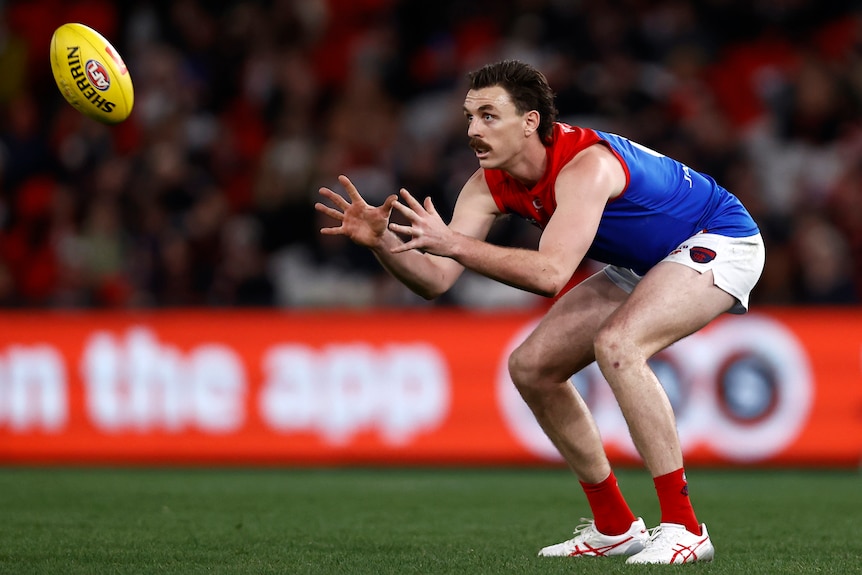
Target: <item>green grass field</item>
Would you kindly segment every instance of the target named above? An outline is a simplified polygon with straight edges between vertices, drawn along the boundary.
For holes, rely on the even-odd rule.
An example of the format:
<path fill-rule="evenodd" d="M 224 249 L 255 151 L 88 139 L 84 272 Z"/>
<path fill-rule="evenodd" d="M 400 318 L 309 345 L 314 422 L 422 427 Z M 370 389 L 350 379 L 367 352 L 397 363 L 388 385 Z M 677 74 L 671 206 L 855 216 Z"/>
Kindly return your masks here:
<path fill-rule="evenodd" d="M 763 574 L 862 573 L 862 476 L 856 471 L 790 471 L 688 470 L 693 499 L 700 519 L 707 522 L 717 551 L 714 563 L 685 566 L 627 566 L 622 559 L 536 558 L 538 548 L 565 539 L 588 508 L 574 478 L 565 470 L 533 469 L 64 469 L 0 468 L 0 574 L 253 574 L 528 574 L 657 573 L 680 569 L 713 574 Z M 618 470 L 619 481 L 636 513 L 653 526 L 659 519 L 651 481 L 641 470 Z"/>

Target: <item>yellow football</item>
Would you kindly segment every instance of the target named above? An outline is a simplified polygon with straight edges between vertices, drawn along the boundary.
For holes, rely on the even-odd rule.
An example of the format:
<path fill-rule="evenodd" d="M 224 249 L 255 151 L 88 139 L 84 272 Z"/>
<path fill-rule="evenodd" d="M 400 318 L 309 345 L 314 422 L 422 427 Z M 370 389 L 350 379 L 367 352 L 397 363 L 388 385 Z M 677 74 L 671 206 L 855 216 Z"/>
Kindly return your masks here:
<path fill-rule="evenodd" d="M 133 108 L 134 98 L 133 84 L 128 70 L 118 52 L 101 34 L 89 27 L 79 23 L 67 23 L 57 28 L 52 37 L 50 51 L 52 72 L 60 92 L 71 105 L 86 116 L 107 124 L 116 124 L 128 118 Z"/>

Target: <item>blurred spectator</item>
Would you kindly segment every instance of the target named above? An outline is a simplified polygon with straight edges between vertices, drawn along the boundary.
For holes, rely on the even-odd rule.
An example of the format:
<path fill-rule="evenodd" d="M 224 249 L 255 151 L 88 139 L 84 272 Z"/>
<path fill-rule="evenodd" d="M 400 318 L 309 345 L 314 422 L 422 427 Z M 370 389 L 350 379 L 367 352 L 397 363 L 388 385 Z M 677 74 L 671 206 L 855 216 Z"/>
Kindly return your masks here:
<path fill-rule="evenodd" d="M 471 3 L 398 0 L 244 0 L 210 3 L 199 0 L 141 0 L 119 3 L 102 0 L 8 0 L 0 5 L 0 268 L 0 306 L 117 307 L 184 306 L 366 306 L 455 305 L 473 307 L 531 307 L 548 303 L 468 273 L 446 298 L 429 304 L 393 281 L 367 252 L 316 231 L 325 223 L 313 208 L 318 188 L 346 172 L 377 202 L 404 186 L 420 197 L 430 196 L 446 218 L 461 182 L 477 167 L 466 143 L 461 108 L 465 72 L 496 58 L 521 58 L 543 68 L 557 92 L 562 119 L 631 137 L 713 175 L 746 202 L 763 229 L 768 255 L 765 273 L 752 298 L 759 304 L 856 304 L 862 292 L 862 14 L 852 2 L 703 0 L 612 1 L 486 0 Z M 84 118 L 63 101 L 51 78 L 47 47 L 55 27 L 76 20 L 98 29 L 119 48 L 132 73 L 137 99 L 131 118 L 110 128 Z M 490 240 L 531 246 L 536 233 L 527 223 L 505 218 L 494 229 Z"/>
<path fill-rule="evenodd" d="M 848 265 L 850 252 L 846 241 L 832 224 L 819 215 L 808 215 L 800 219 L 794 239 L 799 259 L 798 283 L 796 302 L 804 304 L 850 304 L 859 302 L 853 281 L 853 271 Z"/>

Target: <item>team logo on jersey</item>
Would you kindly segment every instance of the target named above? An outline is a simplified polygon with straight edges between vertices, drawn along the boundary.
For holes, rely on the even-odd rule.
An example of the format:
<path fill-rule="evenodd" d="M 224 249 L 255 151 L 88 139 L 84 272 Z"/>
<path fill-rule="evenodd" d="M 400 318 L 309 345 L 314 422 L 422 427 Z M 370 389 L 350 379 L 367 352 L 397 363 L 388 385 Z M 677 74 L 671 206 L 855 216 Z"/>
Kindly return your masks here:
<path fill-rule="evenodd" d="M 697 263 L 704 264 L 712 261 L 717 255 L 715 251 L 706 247 L 697 246 L 690 248 L 689 253 L 692 260 Z"/>

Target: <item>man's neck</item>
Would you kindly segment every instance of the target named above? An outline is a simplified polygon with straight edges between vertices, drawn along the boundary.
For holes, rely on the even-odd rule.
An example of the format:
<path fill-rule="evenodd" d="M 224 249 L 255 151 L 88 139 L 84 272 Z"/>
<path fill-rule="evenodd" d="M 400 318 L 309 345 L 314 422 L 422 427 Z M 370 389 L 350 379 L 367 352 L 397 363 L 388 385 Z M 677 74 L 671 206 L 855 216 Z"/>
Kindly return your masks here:
<path fill-rule="evenodd" d="M 531 141 L 517 158 L 513 159 L 512 165 L 504 169 L 510 176 L 530 189 L 539 182 L 546 171 L 548 162 L 547 149 L 537 138 L 535 141 Z"/>

